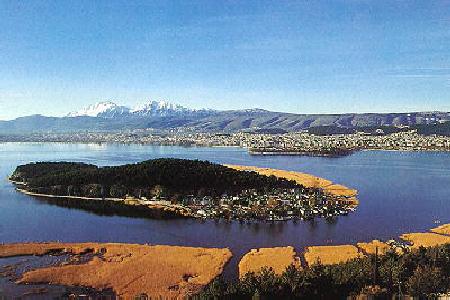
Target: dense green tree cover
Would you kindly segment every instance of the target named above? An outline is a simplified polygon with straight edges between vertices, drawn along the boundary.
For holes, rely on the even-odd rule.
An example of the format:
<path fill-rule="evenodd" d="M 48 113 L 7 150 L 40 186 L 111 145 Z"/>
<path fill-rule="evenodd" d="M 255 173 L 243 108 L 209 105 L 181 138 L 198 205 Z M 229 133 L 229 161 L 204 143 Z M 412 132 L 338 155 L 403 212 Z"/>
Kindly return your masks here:
<path fill-rule="evenodd" d="M 260 274 L 249 273 L 243 278 L 237 281 L 228 282 L 218 279 L 208 286 L 199 297 L 203 298 L 250 299 L 256 295 L 263 299 L 342 299 L 350 295 L 357 295 L 370 285 L 379 285 L 383 297 L 379 299 L 391 299 L 391 295 L 406 294 L 414 296 L 426 297 L 432 294 L 450 292 L 450 244 L 442 246 L 429 248 L 421 248 L 417 251 L 401 255 L 392 252 L 382 256 L 371 256 L 352 260 L 348 262 L 330 266 L 316 265 L 299 270 L 292 266 L 288 267 L 282 275 L 278 276 L 270 269 L 263 269 Z"/>
<path fill-rule="evenodd" d="M 239 171 L 217 164 L 205 161 L 176 159 L 155 159 L 133 164 L 108 167 L 99 167 L 82 163 L 62 162 L 41 162 L 19 166 L 10 178 L 17 181 L 23 181 L 27 183 L 26 189 L 35 192 L 46 194 L 97 197 L 122 197 L 128 194 L 138 196 L 150 196 L 155 195 L 171 197 L 178 197 L 184 195 L 204 195 L 217 196 L 224 193 L 233 194 L 238 194 L 247 189 L 254 189 L 261 192 L 276 188 L 289 188 L 302 187 L 294 182 L 272 176 L 266 176 L 260 175 L 255 172 Z"/>
<path fill-rule="evenodd" d="M 47 176 L 50 175 L 56 176 L 55 175 L 63 174 L 70 170 L 70 171 L 93 170 L 97 169 L 97 167 L 93 165 L 86 164 L 73 162 L 39 162 L 23 165 L 18 166 L 11 177 L 12 180 L 23 181 L 28 181 L 29 179 Z"/>

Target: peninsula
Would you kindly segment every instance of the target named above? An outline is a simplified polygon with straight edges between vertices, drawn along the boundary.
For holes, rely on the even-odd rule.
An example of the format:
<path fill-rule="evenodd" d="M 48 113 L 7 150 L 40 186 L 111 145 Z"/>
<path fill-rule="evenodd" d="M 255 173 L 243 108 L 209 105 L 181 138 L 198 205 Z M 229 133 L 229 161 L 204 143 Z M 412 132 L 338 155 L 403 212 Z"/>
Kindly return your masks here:
<path fill-rule="evenodd" d="M 155 159 L 133 164 L 109 167 L 100 167 L 88 164 L 72 162 L 41 162 L 18 166 L 10 178 L 14 183 L 19 191 L 32 196 L 44 197 L 58 204 L 72 205 L 77 204 L 80 208 L 89 207 L 101 212 L 123 212 L 140 216 L 165 218 L 174 217 L 221 218 L 229 220 L 233 219 L 249 222 L 253 220 L 279 221 L 325 217 L 330 218 L 346 214 L 357 206 L 356 191 L 312 175 L 295 172 L 242 166 L 220 165 L 205 161 L 177 159 Z"/>

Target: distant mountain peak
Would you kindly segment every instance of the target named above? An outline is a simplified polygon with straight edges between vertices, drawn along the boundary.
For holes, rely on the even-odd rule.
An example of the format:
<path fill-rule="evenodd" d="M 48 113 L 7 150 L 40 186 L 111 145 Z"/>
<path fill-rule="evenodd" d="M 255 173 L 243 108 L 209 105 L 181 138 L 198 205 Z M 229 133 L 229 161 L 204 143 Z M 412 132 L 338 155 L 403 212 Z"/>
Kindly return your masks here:
<path fill-rule="evenodd" d="M 244 109 L 238 110 L 238 111 L 250 113 L 261 113 L 268 112 L 267 110 L 258 108 L 250 108 L 248 109 Z"/>
<path fill-rule="evenodd" d="M 131 110 L 132 113 L 146 113 L 158 111 L 193 111 L 190 109 L 188 109 L 178 104 L 162 100 L 163 101 L 159 101 L 151 100 L 143 104 L 139 105 L 132 109 Z"/>
<path fill-rule="evenodd" d="M 132 108 L 125 106 L 118 105 L 111 101 L 103 101 L 88 106 L 78 111 L 69 113 L 66 117 L 79 117 L 83 116 L 109 118 L 123 118 L 128 117 L 132 118 L 155 117 L 161 117 L 184 116 L 195 114 L 211 114 L 213 110 L 200 110 L 190 109 L 178 104 L 167 101 L 160 101 L 150 100 L 142 104 Z"/>
<path fill-rule="evenodd" d="M 92 104 L 78 111 L 69 113 L 67 116 L 70 117 L 76 117 L 85 116 L 96 117 L 104 113 L 109 112 L 110 112 L 119 108 L 122 110 L 123 107 L 118 106 L 117 104 L 111 101 L 101 101 L 103 102 L 98 102 L 94 104 Z"/>

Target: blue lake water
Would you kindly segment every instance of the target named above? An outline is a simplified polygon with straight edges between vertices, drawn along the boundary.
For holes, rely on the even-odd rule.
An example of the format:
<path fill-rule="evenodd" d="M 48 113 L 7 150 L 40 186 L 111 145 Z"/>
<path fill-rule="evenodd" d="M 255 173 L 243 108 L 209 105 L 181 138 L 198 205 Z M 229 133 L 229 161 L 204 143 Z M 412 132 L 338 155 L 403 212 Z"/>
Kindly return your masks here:
<path fill-rule="evenodd" d="M 235 255 L 235 261 L 250 248 L 292 245 L 300 252 L 305 246 L 350 243 L 380 239 L 396 238 L 400 233 L 424 231 L 436 226 L 435 221 L 450 222 L 450 153 L 366 151 L 340 158 L 325 158 L 282 156 L 249 156 L 245 150 L 236 148 L 204 148 L 158 147 L 142 145 L 53 144 L 47 143 L 6 143 L 0 145 L 0 243 L 27 241 L 57 241 L 78 242 L 87 241 L 141 243 L 213 247 L 229 247 Z M 338 218 L 333 224 L 319 218 L 314 222 L 240 224 L 236 222 L 229 223 L 209 221 L 203 223 L 195 220 L 158 220 L 96 215 L 86 211 L 55 206 L 15 191 L 14 186 L 5 179 L 18 165 L 34 161 L 78 161 L 102 165 L 116 165 L 136 162 L 159 157 L 170 157 L 209 160 L 214 162 L 267 167 L 307 172 L 359 190 L 360 205 L 355 213 Z"/>

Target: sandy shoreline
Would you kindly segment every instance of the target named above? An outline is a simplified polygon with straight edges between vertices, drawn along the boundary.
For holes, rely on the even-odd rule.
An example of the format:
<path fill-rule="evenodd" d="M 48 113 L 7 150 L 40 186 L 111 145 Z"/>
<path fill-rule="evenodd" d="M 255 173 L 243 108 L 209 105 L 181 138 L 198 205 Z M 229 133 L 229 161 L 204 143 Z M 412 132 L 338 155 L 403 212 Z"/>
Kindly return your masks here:
<path fill-rule="evenodd" d="M 281 274 L 286 267 L 293 264 L 299 268 L 302 255 L 307 266 L 311 266 L 318 263 L 325 265 L 330 265 L 344 263 L 350 260 L 357 258 L 365 257 L 372 254 L 384 255 L 389 251 L 393 251 L 399 254 L 403 253 L 409 249 L 414 251 L 420 247 L 431 247 L 446 244 L 450 244 L 450 235 L 446 235 L 433 233 L 435 231 L 450 228 L 450 224 L 446 224 L 432 229 L 428 232 L 422 233 L 410 233 L 401 235 L 400 238 L 412 244 L 405 249 L 396 245 L 392 246 L 385 242 L 374 240 L 370 242 L 361 242 L 354 245 L 306 246 L 304 252 L 295 252 L 294 247 L 282 247 L 253 249 L 242 258 L 239 264 L 239 276 L 242 277 L 248 272 L 258 273 L 264 267 L 272 268 L 276 274 Z"/>
<path fill-rule="evenodd" d="M 315 246 L 307 247 L 304 255 L 306 263 L 310 266 L 316 264 L 328 265 L 337 264 L 356 258 L 359 258 L 364 256 L 359 250 L 356 246 L 350 245 L 337 245 L 335 246 Z"/>
<path fill-rule="evenodd" d="M 301 266 L 300 259 L 296 255 L 294 248 L 290 246 L 286 247 L 281 247 L 267 248 L 253 249 L 249 252 L 243 256 L 239 263 L 239 277 L 245 276 L 248 272 L 252 272 L 256 273 L 260 271 L 263 267 L 271 268 L 276 274 L 281 275 L 286 269 L 286 268 L 292 264 L 298 268 L 302 267 Z"/>
<path fill-rule="evenodd" d="M 281 170 L 277 169 L 263 168 L 252 166 L 233 165 L 225 164 L 227 167 L 238 170 L 245 171 L 255 171 L 260 174 L 269 176 L 273 175 L 277 177 L 285 178 L 289 180 L 293 180 L 302 185 L 306 187 L 313 188 L 321 188 L 326 192 L 334 196 L 355 197 L 357 196 L 357 190 L 348 188 L 348 187 L 339 184 L 335 184 L 331 181 L 326 179 L 309 174 L 300 172 Z"/>
<path fill-rule="evenodd" d="M 449 235 L 450 237 L 450 224 L 443 224 L 445 225 L 438 226 L 438 227 L 431 230 L 431 232 L 438 233 L 438 234 Z"/>
<path fill-rule="evenodd" d="M 43 283 L 91 287 L 98 290 L 111 289 L 120 296 L 129 297 L 142 293 L 155 297 L 178 298 L 197 293 L 223 272 L 224 267 L 233 255 L 228 248 L 200 248 L 173 246 L 106 243 L 18 243 L 16 244 L 0 244 L 0 258 L 17 256 L 70 254 L 76 257 L 87 254 L 94 255 L 92 259 L 83 263 L 62 265 L 40 268 L 25 272 L 17 283 Z M 259 273 L 263 267 L 272 268 L 276 274 L 282 274 L 288 266 L 293 265 L 297 268 L 302 268 L 301 260 L 302 256 L 308 267 L 318 263 L 325 265 L 339 264 L 377 252 L 381 256 L 390 251 L 395 251 L 400 254 L 404 251 L 414 251 L 420 247 L 429 247 L 450 243 L 450 235 L 438 234 L 433 231 L 450 228 L 450 224 L 445 224 L 428 232 L 403 234 L 400 238 L 412 244 L 404 249 L 377 240 L 367 243 L 358 243 L 354 245 L 308 246 L 303 253 L 297 253 L 292 246 L 268 248 L 253 249 L 242 257 L 239 263 L 239 276 L 243 277 L 248 272 Z"/>
<path fill-rule="evenodd" d="M 411 248 L 416 249 L 420 247 L 431 247 L 440 245 L 448 243 L 450 243 L 450 236 L 443 235 L 435 233 L 429 232 L 425 232 L 427 233 L 408 233 L 401 235 L 402 239 L 412 243 L 412 244 Z"/>
<path fill-rule="evenodd" d="M 215 278 L 222 273 L 224 267 L 232 255 L 230 249 L 181 247 L 177 246 L 155 246 L 132 244 L 98 243 L 33 243 L 29 244 L 18 244 L 0 245 L 0 257 L 6 257 L 22 255 L 44 255 L 54 253 L 70 253 L 76 255 L 87 253 L 95 254 L 93 259 L 83 263 L 45 267 L 25 272 L 17 283 L 46 283 L 76 286 L 87 286 L 98 290 L 111 289 L 117 294 L 128 299 L 143 293 L 153 297 L 174 298 L 183 298 L 188 295 L 197 293 Z"/>

